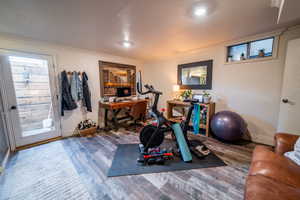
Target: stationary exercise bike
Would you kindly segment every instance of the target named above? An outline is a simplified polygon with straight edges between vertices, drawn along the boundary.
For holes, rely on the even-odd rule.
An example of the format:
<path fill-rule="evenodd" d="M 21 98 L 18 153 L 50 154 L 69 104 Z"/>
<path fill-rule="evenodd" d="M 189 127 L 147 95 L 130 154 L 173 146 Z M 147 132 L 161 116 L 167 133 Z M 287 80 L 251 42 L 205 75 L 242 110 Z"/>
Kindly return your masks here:
<path fill-rule="evenodd" d="M 137 87 L 138 92 L 143 95 L 150 94 L 154 94 L 154 102 L 151 108 L 150 113 L 155 120 L 154 124 L 147 125 L 141 130 L 140 135 L 140 149 L 141 155 L 145 157 L 149 156 L 149 149 L 156 148 L 160 146 L 163 143 L 166 133 L 171 133 L 176 140 L 176 145 L 181 155 L 182 160 L 185 162 L 192 162 L 192 157 L 191 152 L 200 158 L 204 157 L 208 150 L 204 148 L 205 146 L 198 142 L 188 140 L 187 133 L 189 128 L 189 124 L 193 110 L 194 105 L 197 101 L 190 100 L 191 106 L 190 106 L 186 120 L 181 122 L 181 124 L 172 122 L 168 120 L 164 117 L 163 113 L 157 110 L 157 106 L 161 92 L 154 89 L 153 86 L 147 85 L 143 86 L 148 90 L 145 92 L 141 91 L 141 82 L 138 82 Z M 155 152 L 153 159 L 158 158 L 159 163 L 163 163 L 164 159 L 169 159 L 170 155 L 170 152 Z M 146 162 L 142 159 L 138 159 L 139 162 Z"/>

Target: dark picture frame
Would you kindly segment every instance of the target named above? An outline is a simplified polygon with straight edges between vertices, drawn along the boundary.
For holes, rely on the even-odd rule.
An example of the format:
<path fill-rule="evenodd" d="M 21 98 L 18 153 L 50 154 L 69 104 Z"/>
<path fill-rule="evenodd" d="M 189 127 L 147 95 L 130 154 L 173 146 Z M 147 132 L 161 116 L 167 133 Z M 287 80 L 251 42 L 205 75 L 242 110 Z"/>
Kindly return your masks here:
<path fill-rule="evenodd" d="M 177 83 L 180 87 L 180 89 L 203 89 L 208 90 L 212 89 L 212 80 L 213 64 L 213 60 L 207 60 L 203 61 L 197 62 L 182 64 L 178 65 L 177 73 L 178 75 L 177 79 Z M 182 79 L 183 75 L 183 70 L 186 70 L 190 68 L 198 68 L 200 67 L 206 67 L 207 72 L 206 77 L 205 84 L 184 84 Z"/>

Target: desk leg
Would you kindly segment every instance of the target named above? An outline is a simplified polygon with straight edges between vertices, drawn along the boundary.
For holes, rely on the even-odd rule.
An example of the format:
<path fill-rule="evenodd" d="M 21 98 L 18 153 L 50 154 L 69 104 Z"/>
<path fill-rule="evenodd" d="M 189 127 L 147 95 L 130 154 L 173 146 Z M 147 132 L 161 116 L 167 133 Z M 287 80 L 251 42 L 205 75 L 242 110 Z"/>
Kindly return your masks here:
<path fill-rule="evenodd" d="M 117 119 L 119 118 L 117 117 L 121 110 L 122 109 L 113 110 L 109 109 L 105 109 L 104 117 L 105 129 L 108 130 L 113 129 L 117 131 L 118 130 L 120 126 L 118 122 L 121 119 Z M 112 118 L 110 119 L 108 118 L 108 114 L 109 110 L 112 114 Z"/>
<path fill-rule="evenodd" d="M 108 109 L 105 109 L 104 119 L 105 127 L 106 129 L 108 126 Z"/>
<path fill-rule="evenodd" d="M 173 105 L 169 103 L 167 103 L 167 118 L 169 119 L 173 117 Z"/>
<path fill-rule="evenodd" d="M 113 128 L 116 132 L 119 128 L 119 126 L 117 117 L 118 113 L 119 115 L 120 109 L 116 110 L 113 110 L 112 113 L 112 118 L 113 126 L 114 126 Z"/>

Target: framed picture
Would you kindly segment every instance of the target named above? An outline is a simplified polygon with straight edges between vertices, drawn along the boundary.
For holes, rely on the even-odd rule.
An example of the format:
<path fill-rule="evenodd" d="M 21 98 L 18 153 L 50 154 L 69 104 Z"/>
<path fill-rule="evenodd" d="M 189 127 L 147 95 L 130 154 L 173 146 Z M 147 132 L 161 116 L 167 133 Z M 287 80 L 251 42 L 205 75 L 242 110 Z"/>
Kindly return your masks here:
<path fill-rule="evenodd" d="M 207 61 L 202 61 L 198 62 L 183 64 L 178 65 L 178 78 L 177 82 L 181 89 L 205 89 L 207 90 L 212 89 L 212 78 L 213 60 L 205 60 Z"/>

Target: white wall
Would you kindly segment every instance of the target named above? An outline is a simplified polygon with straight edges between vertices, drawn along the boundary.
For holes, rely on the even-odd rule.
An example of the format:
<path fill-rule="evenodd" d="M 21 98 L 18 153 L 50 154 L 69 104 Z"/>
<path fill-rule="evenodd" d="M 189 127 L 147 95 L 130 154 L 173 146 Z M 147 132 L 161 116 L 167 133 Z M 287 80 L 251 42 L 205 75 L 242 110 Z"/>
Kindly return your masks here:
<path fill-rule="evenodd" d="M 277 127 L 280 100 L 281 96 L 281 89 L 284 65 L 285 53 L 287 40 L 300 36 L 300 29 L 295 29 L 284 33 L 280 38 L 278 57 L 277 59 L 259 62 L 252 62 L 241 64 L 224 64 L 225 56 L 225 44 L 222 44 L 207 48 L 181 54 L 169 59 L 157 62 L 147 63 L 143 65 L 143 75 L 144 83 L 152 84 L 159 90 L 164 93 L 160 101 L 160 106 L 165 106 L 165 101 L 173 97 L 172 86 L 177 83 L 177 65 L 180 64 L 213 59 L 213 80 L 211 93 L 216 104 L 216 111 L 225 110 L 231 110 L 240 114 L 247 121 L 252 140 L 260 143 L 273 144 L 273 137 Z"/>
<path fill-rule="evenodd" d="M 101 60 L 120 63 L 136 65 L 138 70 L 140 66 L 139 61 L 122 57 L 80 49 L 73 48 L 64 46 L 51 44 L 43 42 L 35 41 L 24 38 L 17 37 L 5 35 L 0 35 L 0 48 L 15 50 L 20 51 L 31 52 L 51 55 L 56 57 L 57 72 L 59 73 L 63 70 L 72 71 L 85 71 L 89 78 L 89 86 L 91 91 L 92 97 L 92 106 L 93 112 L 87 114 L 87 117 L 93 120 L 98 121 L 98 102 L 100 98 L 100 91 L 99 72 L 98 61 Z M 84 119 L 84 115 L 79 108 L 72 111 L 66 111 L 64 117 L 62 117 L 62 132 L 63 136 L 68 136 L 72 134 L 76 126 L 80 121 Z"/>

